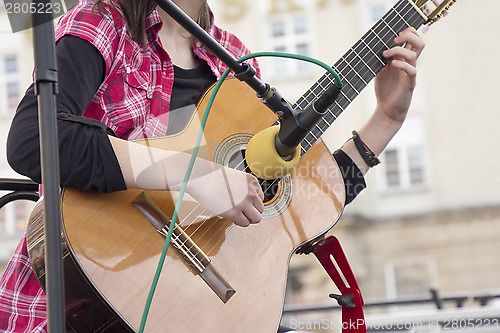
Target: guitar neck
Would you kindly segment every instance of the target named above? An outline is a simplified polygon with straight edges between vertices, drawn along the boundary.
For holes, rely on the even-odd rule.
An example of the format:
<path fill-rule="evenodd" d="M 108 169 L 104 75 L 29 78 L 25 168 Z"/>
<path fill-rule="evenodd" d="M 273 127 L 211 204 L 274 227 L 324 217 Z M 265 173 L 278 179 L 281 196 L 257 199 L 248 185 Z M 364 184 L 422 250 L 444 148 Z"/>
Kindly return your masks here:
<path fill-rule="evenodd" d="M 388 11 L 354 46 L 350 48 L 332 68 L 339 74 L 343 87 L 341 93 L 326 115 L 320 120 L 309 134 L 302 140 L 302 155 L 313 145 L 334 121 L 360 93 L 365 87 L 385 65 L 389 61 L 382 56 L 383 51 L 395 46 L 394 39 L 400 32 L 411 26 L 417 29 L 428 20 L 411 0 L 401 0 Z M 331 86 L 336 83 L 331 73 L 326 73 L 295 103 L 294 108 L 302 110 L 306 107 Z"/>

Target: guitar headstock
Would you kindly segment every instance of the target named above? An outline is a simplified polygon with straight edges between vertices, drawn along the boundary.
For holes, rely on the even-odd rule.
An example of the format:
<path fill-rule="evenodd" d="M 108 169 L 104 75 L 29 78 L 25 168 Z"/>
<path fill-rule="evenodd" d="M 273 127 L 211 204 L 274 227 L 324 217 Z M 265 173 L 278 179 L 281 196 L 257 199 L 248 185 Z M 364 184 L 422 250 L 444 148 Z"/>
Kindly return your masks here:
<path fill-rule="evenodd" d="M 427 16 L 428 20 L 426 23 L 427 25 L 431 25 L 441 18 L 445 14 L 452 4 L 453 4 L 458 0 L 412 0 L 416 6 L 420 8 L 423 13 Z"/>

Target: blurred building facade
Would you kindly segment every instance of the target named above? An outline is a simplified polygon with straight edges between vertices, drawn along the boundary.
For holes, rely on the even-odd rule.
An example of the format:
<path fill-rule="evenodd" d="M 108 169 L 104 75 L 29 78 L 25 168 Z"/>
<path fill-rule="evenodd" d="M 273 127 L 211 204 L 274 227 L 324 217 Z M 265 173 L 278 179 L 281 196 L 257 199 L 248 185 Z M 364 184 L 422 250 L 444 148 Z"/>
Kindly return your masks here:
<path fill-rule="evenodd" d="M 500 44 L 495 42 L 495 15 L 500 7 L 498 0 L 469 1 L 459 0 L 451 8 L 449 14 L 422 34 L 427 45 L 419 62 L 418 84 L 410 114 L 404 126 L 381 157 L 383 162 L 367 175 L 368 188 L 346 209 L 341 219 L 331 232 L 339 237 L 350 260 L 365 299 L 387 299 L 428 295 L 430 288 L 437 289 L 441 295 L 458 294 L 499 293 L 500 260 L 497 254 L 500 250 L 500 177 L 495 173 L 500 157 L 495 148 L 500 139 L 499 122 L 500 96 L 497 92 L 499 71 L 495 61 L 500 58 Z M 235 33 L 254 51 L 277 51 L 304 54 L 321 60 L 332 65 L 394 4 L 396 0 L 211 0 L 211 4 L 219 26 Z M 11 34 L 4 7 L 0 5 L 0 142 L 5 142 L 8 129 L 18 101 L 30 83 L 33 65 L 30 31 Z M 286 303 L 292 305 L 324 303 L 335 287 L 312 256 L 295 256 L 292 261 Z M 323 70 L 291 60 L 260 59 L 264 80 L 271 83 L 291 101 L 296 100 L 323 74 Z M 322 137 L 333 152 L 351 136 L 351 131 L 362 126 L 376 106 L 371 83 Z M 4 266 L 24 229 L 25 217 L 19 212 L 24 210 L 21 203 L 0 210 L 0 270 Z M 0 177 L 16 177 L 5 160 L 5 143 L 0 148 Z M 467 301 L 464 306 L 477 307 L 477 302 Z"/>
<path fill-rule="evenodd" d="M 440 295 L 469 295 L 463 306 L 474 308 L 480 304 L 471 297 L 478 294 L 497 294 L 500 287 L 499 273 L 500 199 L 500 178 L 494 170 L 500 162 L 500 155 L 493 150 L 500 137 L 498 131 L 500 99 L 497 93 L 499 71 L 495 62 L 500 56 L 500 46 L 490 32 L 499 3 L 493 0 L 478 3 L 459 0 L 442 20 L 420 32 L 427 44 L 419 63 L 418 83 L 408 120 L 381 157 L 382 163 L 367 174 L 368 187 L 345 211 L 339 222 L 330 232 L 339 238 L 350 260 L 365 299 L 385 299 L 430 297 L 430 289 L 438 290 Z M 219 24 L 241 37 L 253 51 L 282 51 L 308 55 L 332 65 L 376 22 L 394 5 L 395 1 L 375 0 L 345 0 L 305 1 L 283 0 L 220 0 L 213 5 Z M 294 256 L 290 270 L 287 305 L 329 303 L 327 294 L 336 288 L 313 256 Z M 293 102 L 299 97 L 324 73 L 311 66 L 273 59 L 261 61 L 264 78 Z M 375 108 L 374 85 L 370 84 L 322 137 L 332 151 L 342 145 L 353 130 L 363 125 Z M 316 319 L 339 315 L 336 311 L 310 315 Z M 307 323 L 308 314 L 287 317 L 285 321 L 300 318 Z M 391 307 L 366 311 L 370 313 L 395 309 Z"/>

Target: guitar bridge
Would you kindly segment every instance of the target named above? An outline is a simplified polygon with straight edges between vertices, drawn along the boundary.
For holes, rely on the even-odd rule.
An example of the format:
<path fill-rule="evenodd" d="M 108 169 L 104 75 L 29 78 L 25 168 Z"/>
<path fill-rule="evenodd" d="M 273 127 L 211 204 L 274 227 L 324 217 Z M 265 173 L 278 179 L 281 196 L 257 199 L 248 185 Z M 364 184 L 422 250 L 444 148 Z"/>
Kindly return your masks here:
<path fill-rule="evenodd" d="M 199 275 L 223 302 L 226 303 L 236 291 L 230 285 L 218 272 L 213 265 L 209 257 L 204 252 L 179 225 L 176 224 L 172 233 L 171 243 L 174 247 L 183 257 L 188 263 L 196 269 Z M 162 235 L 167 236 L 171 220 L 167 216 L 145 192 L 141 192 L 132 203 L 146 218 L 156 229 Z"/>

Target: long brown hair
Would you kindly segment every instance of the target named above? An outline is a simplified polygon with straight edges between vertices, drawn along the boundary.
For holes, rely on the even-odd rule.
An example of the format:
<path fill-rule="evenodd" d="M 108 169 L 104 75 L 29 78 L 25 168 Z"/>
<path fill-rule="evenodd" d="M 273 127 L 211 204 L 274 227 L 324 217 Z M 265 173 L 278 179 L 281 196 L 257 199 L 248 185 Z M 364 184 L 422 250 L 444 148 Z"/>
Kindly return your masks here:
<path fill-rule="evenodd" d="M 155 2 L 151 0 L 117 0 L 124 13 L 132 39 L 145 46 L 146 42 L 146 36 L 145 19 L 156 6 Z M 204 30 L 209 31 L 211 23 L 210 13 L 210 9 L 206 1 L 205 1 L 201 7 L 197 22 Z M 106 12 L 105 6 L 102 4 L 107 0 L 95 0 L 94 8 L 98 9 L 99 13 Z"/>

